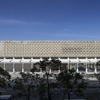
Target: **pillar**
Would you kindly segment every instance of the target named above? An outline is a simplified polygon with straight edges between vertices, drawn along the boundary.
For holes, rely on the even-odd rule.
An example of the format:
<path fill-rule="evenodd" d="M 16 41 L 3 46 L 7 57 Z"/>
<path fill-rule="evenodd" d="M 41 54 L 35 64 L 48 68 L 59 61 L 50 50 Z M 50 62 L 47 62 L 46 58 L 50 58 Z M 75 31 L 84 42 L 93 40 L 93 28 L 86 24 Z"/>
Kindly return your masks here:
<path fill-rule="evenodd" d="M 51 69 L 50 67 L 49 73 L 51 74 Z M 49 58 L 49 62 L 50 61 L 53 59 Z"/>
<path fill-rule="evenodd" d="M 15 63 L 13 63 L 13 73 L 15 73 Z"/>
<path fill-rule="evenodd" d="M 33 67 L 33 63 L 31 61 L 31 70 Z"/>
<path fill-rule="evenodd" d="M 61 72 L 60 67 L 62 66 L 59 66 L 58 73 L 60 73 Z M 58 60 L 61 61 L 60 57 L 59 56 Z"/>
<path fill-rule="evenodd" d="M 77 68 L 76 72 L 78 73 L 79 71 L 78 66 L 78 62 L 77 64 Z"/>
<path fill-rule="evenodd" d="M 22 63 L 22 72 L 24 72 L 24 63 Z"/>
<path fill-rule="evenodd" d="M 5 62 L 4 65 L 4 70 L 6 70 L 5 66 Z"/>
<path fill-rule="evenodd" d="M 50 67 L 49 73 L 51 74 L 51 69 Z"/>
<path fill-rule="evenodd" d="M 97 73 L 97 68 L 95 63 L 95 71 L 93 72 Z"/>
<path fill-rule="evenodd" d="M 51 57 L 47 60 L 51 61 L 52 60 Z"/>
<path fill-rule="evenodd" d="M 68 64 L 68 69 L 70 69 L 69 66 L 69 61 Z"/>
<path fill-rule="evenodd" d="M 41 57 L 40 60 L 41 61 L 44 59 Z"/>
<path fill-rule="evenodd" d="M 33 61 L 32 63 L 33 59 L 32 57 L 30 61 L 31 63 L 31 70 L 33 67 Z"/>
<path fill-rule="evenodd" d="M 70 69 L 70 61 L 68 57 L 68 69 Z"/>
<path fill-rule="evenodd" d="M 86 62 L 86 69 L 85 73 L 87 74 L 88 73 L 87 64 Z"/>

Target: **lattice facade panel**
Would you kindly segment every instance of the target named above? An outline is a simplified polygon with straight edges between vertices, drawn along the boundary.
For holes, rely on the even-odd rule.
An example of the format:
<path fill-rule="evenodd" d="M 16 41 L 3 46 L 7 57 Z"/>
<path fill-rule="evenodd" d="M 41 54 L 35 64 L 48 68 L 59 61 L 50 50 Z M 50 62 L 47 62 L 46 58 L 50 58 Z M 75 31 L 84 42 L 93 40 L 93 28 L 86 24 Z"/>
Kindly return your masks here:
<path fill-rule="evenodd" d="M 14 56 L 17 57 L 21 57 L 19 56 L 23 57 L 24 55 L 24 47 L 23 42 L 19 41 L 21 42 L 15 42 L 15 46 L 14 50 L 15 50 Z"/>
<path fill-rule="evenodd" d="M 12 42 L 5 42 L 4 45 L 4 57 L 10 57 L 8 56 L 12 57 L 14 55 L 15 49 L 15 44 Z"/>
<path fill-rule="evenodd" d="M 100 57 L 100 41 L 1 41 L 0 44 L 0 57 L 28 57 Z"/>
<path fill-rule="evenodd" d="M 24 44 L 23 51 L 23 55 L 24 57 L 28 57 L 32 56 L 33 48 L 32 50 L 33 44 L 31 43 L 24 43 L 23 46 Z"/>
<path fill-rule="evenodd" d="M 4 57 L 4 42 L 0 42 L 0 56 L 3 57 Z"/>
<path fill-rule="evenodd" d="M 100 56 L 100 41 L 97 41 L 95 44 L 95 56 L 100 57 L 99 54 Z"/>

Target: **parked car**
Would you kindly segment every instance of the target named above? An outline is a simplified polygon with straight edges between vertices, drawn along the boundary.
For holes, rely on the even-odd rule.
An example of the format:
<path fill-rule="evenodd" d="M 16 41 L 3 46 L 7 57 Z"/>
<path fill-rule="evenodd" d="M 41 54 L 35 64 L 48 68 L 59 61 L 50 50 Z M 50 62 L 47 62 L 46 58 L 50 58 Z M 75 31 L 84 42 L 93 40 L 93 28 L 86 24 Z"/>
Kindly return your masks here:
<path fill-rule="evenodd" d="M 13 100 L 11 98 L 13 97 L 10 95 L 0 95 L 0 100 Z"/>

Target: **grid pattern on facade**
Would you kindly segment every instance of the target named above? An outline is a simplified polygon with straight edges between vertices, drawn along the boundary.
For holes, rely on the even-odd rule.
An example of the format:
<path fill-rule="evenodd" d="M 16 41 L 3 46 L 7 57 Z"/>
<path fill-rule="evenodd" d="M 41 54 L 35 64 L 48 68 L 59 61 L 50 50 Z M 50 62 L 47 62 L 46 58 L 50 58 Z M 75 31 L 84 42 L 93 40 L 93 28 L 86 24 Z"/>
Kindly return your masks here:
<path fill-rule="evenodd" d="M 100 41 L 0 41 L 0 57 L 100 57 Z"/>

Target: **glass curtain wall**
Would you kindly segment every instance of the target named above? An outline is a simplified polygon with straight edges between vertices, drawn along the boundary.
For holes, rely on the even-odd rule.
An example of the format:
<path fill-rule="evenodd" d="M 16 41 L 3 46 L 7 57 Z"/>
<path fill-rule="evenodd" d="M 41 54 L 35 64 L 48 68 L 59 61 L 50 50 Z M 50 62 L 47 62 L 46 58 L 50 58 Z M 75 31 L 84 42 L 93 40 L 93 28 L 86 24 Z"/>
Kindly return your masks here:
<path fill-rule="evenodd" d="M 78 67 L 79 72 L 85 72 L 86 70 L 86 63 L 80 63 L 79 62 Z"/>
<path fill-rule="evenodd" d="M 94 72 L 95 68 L 95 64 L 93 63 L 88 63 L 87 66 L 88 72 Z"/>

